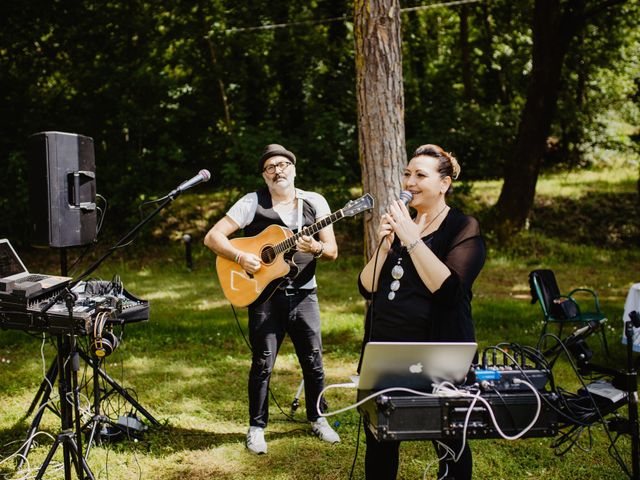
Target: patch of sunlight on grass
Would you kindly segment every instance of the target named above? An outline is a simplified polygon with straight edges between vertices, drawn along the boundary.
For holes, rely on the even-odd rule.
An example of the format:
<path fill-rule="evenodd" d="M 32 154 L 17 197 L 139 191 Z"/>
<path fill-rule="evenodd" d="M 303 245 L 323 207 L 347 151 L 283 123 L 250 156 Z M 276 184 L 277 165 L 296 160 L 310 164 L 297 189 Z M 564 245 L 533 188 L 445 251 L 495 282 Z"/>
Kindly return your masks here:
<path fill-rule="evenodd" d="M 212 310 L 225 307 L 229 305 L 229 303 L 226 299 L 222 299 L 214 300 L 208 298 L 204 298 L 199 300 L 195 303 L 193 308 L 201 311 L 205 311 Z"/>
<path fill-rule="evenodd" d="M 540 175 L 536 188 L 536 194 L 552 197 L 560 197 L 577 198 L 585 194 L 593 184 L 598 184 L 598 191 L 633 192 L 635 188 L 638 172 L 638 167 L 626 162 L 614 169 L 598 170 L 579 170 L 567 172 L 547 173 Z M 490 205 L 496 203 L 504 180 L 483 180 L 473 182 L 472 195 L 484 203 Z"/>
<path fill-rule="evenodd" d="M 160 299 L 174 300 L 183 298 L 182 294 L 178 292 L 170 290 L 165 290 L 163 291 L 158 291 L 151 293 L 151 292 L 145 295 L 145 300 L 151 301 L 152 300 L 162 300 Z"/>
<path fill-rule="evenodd" d="M 528 284 L 526 283 L 514 283 L 511 287 L 510 291 L 519 293 L 522 292 L 529 292 L 530 288 Z"/>
<path fill-rule="evenodd" d="M 616 169 L 606 170 L 584 170 L 542 175 L 537 183 L 536 193 L 547 196 L 558 197 L 577 198 L 585 194 L 585 192 L 593 184 L 598 184 L 598 191 L 611 191 L 620 192 L 624 191 L 629 192 L 634 191 L 634 187 L 637 176 L 637 169 L 627 165 Z"/>

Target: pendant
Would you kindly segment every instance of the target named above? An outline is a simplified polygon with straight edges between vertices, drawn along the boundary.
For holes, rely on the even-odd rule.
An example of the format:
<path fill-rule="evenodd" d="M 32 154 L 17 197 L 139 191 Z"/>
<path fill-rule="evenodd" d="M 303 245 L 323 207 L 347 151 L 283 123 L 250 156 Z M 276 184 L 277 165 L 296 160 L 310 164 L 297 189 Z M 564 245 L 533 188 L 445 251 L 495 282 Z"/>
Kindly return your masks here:
<path fill-rule="evenodd" d="M 390 285 L 390 290 L 394 292 L 398 290 L 400 286 L 400 284 L 399 280 L 394 280 Z"/>
<path fill-rule="evenodd" d="M 403 276 L 404 272 L 403 268 L 401 265 L 397 264 L 392 268 L 391 275 L 395 280 L 399 280 Z"/>
<path fill-rule="evenodd" d="M 388 299 L 391 300 L 393 300 L 395 297 L 395 293 L 394 291 L 390 291 L 388 295 Z"/>

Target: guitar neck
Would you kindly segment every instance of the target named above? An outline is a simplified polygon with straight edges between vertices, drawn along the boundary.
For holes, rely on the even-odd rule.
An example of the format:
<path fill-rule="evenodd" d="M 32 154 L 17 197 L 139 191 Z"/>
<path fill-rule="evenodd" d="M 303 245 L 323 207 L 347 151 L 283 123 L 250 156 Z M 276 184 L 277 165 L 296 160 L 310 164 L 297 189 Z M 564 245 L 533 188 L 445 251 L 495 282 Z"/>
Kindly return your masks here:
<path fill-rule="evenodd" d="M 298 239 L 304 235 L 311 236 L 327 226 L 336 222 L 344 217 L 344 214 L 342 208 L 319 221 L 309 226 L 303 228 L 297 233 L 283 241 L 275 245 L 273 248 L 276 254 L 285 252 L 293 248 L 296 244 Z"/>

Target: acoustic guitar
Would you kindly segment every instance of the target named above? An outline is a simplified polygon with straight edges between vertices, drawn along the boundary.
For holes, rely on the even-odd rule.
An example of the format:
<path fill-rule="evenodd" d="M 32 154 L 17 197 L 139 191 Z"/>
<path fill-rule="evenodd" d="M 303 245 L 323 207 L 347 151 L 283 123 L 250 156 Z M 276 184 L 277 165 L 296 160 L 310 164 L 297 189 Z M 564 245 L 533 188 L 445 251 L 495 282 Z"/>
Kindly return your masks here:
<path fill-rule="evenodd" d="M 231 304 L 237 307 L 245 307 L 257 301 L 264 302 L 272 295 L 276 288 L 289 278 L 294 278 L 298 271 L 293 258 L 296 243 L 299 238 L 304 235 L 312 236 L 323 228 L 345 217 L 350 217 L 374 207 L 374 199 L 369 193 L 357 199 L 349 201 L 343 208 L 309 226 L 303 228 L 295 235 L 290 229 L 277 225 L 272 225 L 266 228 L 258 235 L 251 237 L 234 238 L 230 240 L 233 246 L 240 250 L 254 254 L 260 258 L 262 263 L 261 268 L 253 274 L 248 274 L 238 263 L 218 255 L 216 262 L 216 270 L 224 295 Z"/>

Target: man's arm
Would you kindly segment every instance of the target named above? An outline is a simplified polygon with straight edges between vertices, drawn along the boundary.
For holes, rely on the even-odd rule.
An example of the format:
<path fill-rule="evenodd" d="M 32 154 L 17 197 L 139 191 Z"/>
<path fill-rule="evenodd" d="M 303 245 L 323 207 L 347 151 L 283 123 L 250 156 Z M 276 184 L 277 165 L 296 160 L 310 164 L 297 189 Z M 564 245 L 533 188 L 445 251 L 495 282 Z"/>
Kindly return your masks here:
<path fill-rule="evenodd" d="M 249 273 L 255 273 L 261 267 L 261 261 L 256 255 L 242 251 L 232 245 L 228 237 L 237 231 L 239 227 L 228 215 L 221 219 L 209 230 L 204 239 L 204 244 L 216 254 L 232 261 L 236 261 L 245 270 Z"/>
<path fill-rule="evenodd" d="M 319 258 L 323 258 L 331 260 L 335 260 L 338 255 L 338 249 L 336 240 L 332 224 L 327 226 L 318 232 L 319 238 L 322 243 L 321 249 L 322 253 Z"/>

